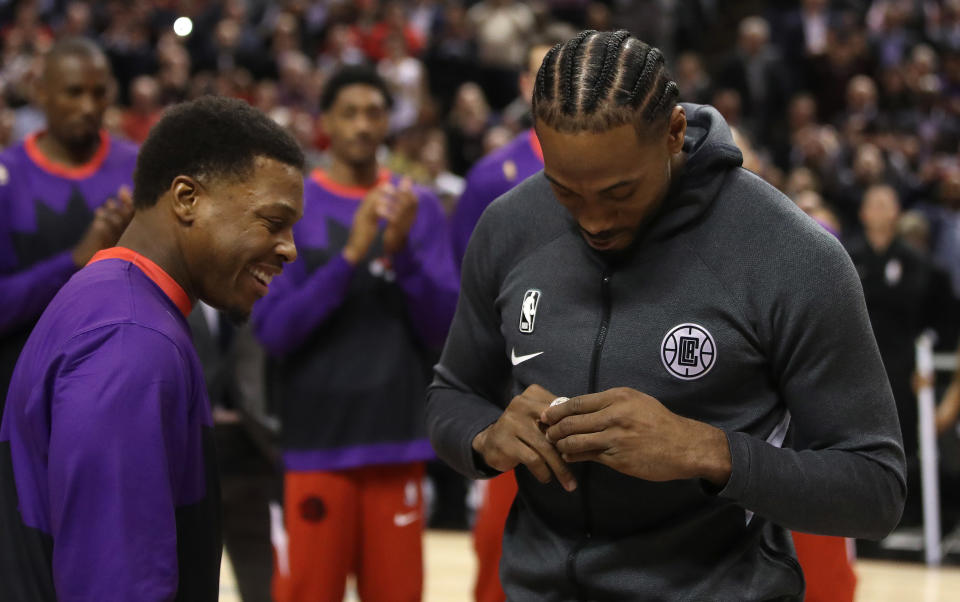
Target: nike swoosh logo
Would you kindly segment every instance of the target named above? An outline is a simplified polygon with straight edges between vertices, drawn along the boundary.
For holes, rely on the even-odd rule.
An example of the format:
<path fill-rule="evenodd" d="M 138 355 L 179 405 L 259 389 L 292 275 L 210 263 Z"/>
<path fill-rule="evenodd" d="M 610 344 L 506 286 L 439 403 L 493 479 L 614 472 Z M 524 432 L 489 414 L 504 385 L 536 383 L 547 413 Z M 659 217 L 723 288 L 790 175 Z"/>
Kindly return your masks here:
<path fill-rule="evenodd" d="M 393 520 L 396 527 L 405 527 L 417 521 L 419 517 L 419 511 L 414 511 L 412 512 L 395 514 Z"/>
<path fill-rule="evenodd" d="M 511 361 L 513 366 L 516 366 L 520 364 L 538 356 L 545 352 L 539 352 L 527 355 L 519 356 L 515 355 L 515 349 L 511 349 Z"/>

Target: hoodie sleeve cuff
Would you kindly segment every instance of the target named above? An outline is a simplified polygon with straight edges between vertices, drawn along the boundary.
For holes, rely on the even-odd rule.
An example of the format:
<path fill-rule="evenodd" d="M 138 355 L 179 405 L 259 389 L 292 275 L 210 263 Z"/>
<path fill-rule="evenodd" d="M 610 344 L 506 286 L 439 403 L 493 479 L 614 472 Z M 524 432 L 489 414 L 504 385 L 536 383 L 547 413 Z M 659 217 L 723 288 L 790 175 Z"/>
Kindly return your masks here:
<path fill-rule="evenodd" d="M 721 489 L 705 481 L 701 481 L 701 485 L 705 493 L 729 499 L 733 501 L 740 501 L 748 487 L 750 472 L 750 435 L 738 432 L 725 431 L 729 447 L 731 459 L 731 474 L 726 484 Z"/>

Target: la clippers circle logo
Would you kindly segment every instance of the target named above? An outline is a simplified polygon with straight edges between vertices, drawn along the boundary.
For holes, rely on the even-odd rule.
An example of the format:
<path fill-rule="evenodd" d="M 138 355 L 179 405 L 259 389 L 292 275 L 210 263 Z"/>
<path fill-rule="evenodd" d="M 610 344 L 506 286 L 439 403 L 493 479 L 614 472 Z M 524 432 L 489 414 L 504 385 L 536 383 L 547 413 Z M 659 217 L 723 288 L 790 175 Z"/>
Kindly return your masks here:
<path fill-rule="evenodd" d="M 711 369 L 715 362 L 717 353 L 714 339 L 706 329 L 696 324 L 687 323 L 676 326 L 670 330 L 664 338 L 661 347 L 661 358 L 665 367 L 673 376 L 685 380 L 693 380 L 702 377 Z"/>

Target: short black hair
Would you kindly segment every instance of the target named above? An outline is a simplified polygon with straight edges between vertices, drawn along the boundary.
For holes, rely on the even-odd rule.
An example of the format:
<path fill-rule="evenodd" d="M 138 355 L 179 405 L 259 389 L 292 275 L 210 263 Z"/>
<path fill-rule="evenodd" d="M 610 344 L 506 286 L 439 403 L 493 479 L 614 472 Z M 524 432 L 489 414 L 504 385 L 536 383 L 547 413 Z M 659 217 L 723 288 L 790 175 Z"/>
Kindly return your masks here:
<path fill-rule="evenodd" d="M 76 36 L 70 36 L 56 41 L 45 55 L 43 64 L 45 72 L 56 61 L 67 56 L 73 56 L 81 58 L 94 59 L 102 59 L 109 69 L 110 63 L 104 51 L 93 41 L 87 38 Z"/>
<path fill-rule="evenodd" d="M 647 127 L 667 124 L 678 99 L 680 89 L 671 78 L 660 50 L 638 39 L 625 30 L 601 33 L 589 30 L 562 44 L 555 45 L 545 57 L 539 70 L 533 96 L 533 115 L 550 127 L 566 132 L 589 131 L 598 132 L 631 122 L 638 131 Z"/>
<path fill-rule="evenodd" d="M 170 107 L 153 129 L 139 151 L 134 176 L 134 207 L 139 208 L 152 207 L 169 188 L 174 178 L 180 175 L 217 178 L 243 178 L 251 175 L 256 157 L 264 156 L 304 171 L 304 154 L 295 139 L 286 131 L 263 113 L 241 100 L 221 97 L 208 96 Z"/>
<path fill-rule="evenodd" d="M 320 101 L 321 110 L 325 112 L 329 110 L 336 101 L 338 95 L 343 88 L 352 85 L 360 84 L 374 87 L 382 93 L 388 107 L 392 107 L 393 101 L 387 85 L 383 78 L 372 67 L 365 65 L 350 65 L 342 68 L 333 74 L 326 83 Z"/>

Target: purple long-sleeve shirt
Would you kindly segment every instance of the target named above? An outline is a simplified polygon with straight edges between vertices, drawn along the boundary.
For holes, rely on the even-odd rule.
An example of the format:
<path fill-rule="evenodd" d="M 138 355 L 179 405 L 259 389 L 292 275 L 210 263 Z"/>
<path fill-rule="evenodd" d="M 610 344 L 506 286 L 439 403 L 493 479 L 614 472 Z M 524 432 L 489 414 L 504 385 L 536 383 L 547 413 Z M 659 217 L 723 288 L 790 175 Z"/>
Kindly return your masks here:
<path fill-rule="evenodd" d="M 127 249 L 117 248 L 101 252 L 57 293 L 30 336 L 14 374 L 0 428 L 0 575 L 0 600 L 118 601 L 217 600 L 220 561 L 219 494 L 211 434 L 212 422 L 201 366 L 193 348 L 186 319 L 191 303 L 177 283 L 152 262 Z"/>
<path fill-rule="evenodd" d="M 429 190 L 414 188 L 420 204 L 404 250 L 385 257 L 380 236 L 366 258 L 353 267 L 342 256 L 357 208 L 369 189 L 344 187 L 333 182 L 319 169 L 304 182 L 304 217 L 293 227 L 299 258 L 271 282 L 270 293 L 255 305 L 253 319 L 255 333 L 274 358 L 272 390 L 281 408 L 285 465 L 292 470 L 335 470 L 373 464 L 415 461 L 433 457 L 424 432 L 422 412 L 431 353 L 443 343 L 456 304 L 458 281 L 449 243 L 449 235 L 440 203 Z M 384 170 L 377 183 L 398 180 Z"/>
<path fill-rule="evenodd" d="M 451 219 L 451 233 L 456 264 L 460 266 L 470 237 L 481 215 L 488 205 L 528 177 L 543 169 L 543 159 L 541 147 L 535 131 L 531 129 L 520 134 L 505 146 L 486 156 L 475 164 L 467 175 L 465 188 Z"/>
<path fill-rule="evenodd" d="M 13 368 L 27 336 L 38 318 L 57 291 L 77 269 L 71 255 L 72 248 L 80 239 L 92 220 L 94 211 L 109 198 L 115 198 L 122 186 L 131 187 L 137 152 L 135 145 L 113 139 L 104 131 L 98 152 L 83 166 L 68 168 L 45 159 L 37 144 L 38 134 L 31 135 L 22 143 L 0 153 L 0 411 Z"/>

